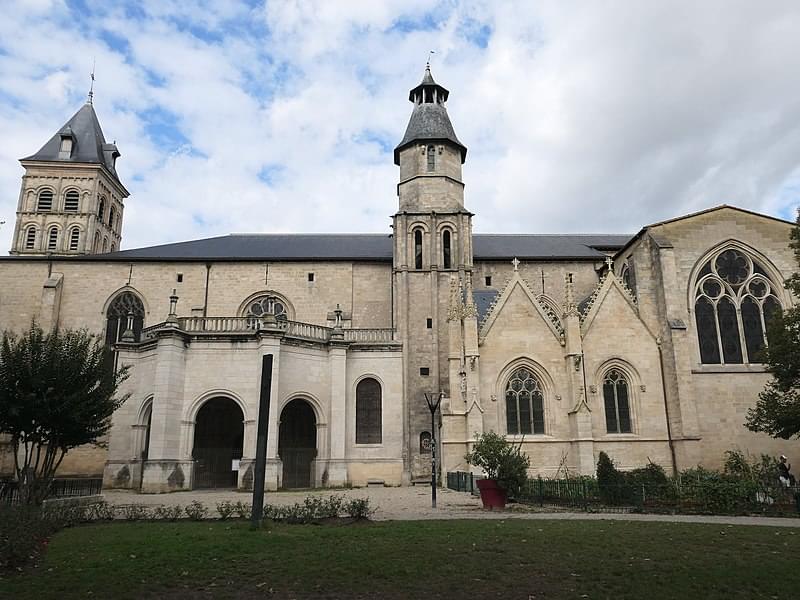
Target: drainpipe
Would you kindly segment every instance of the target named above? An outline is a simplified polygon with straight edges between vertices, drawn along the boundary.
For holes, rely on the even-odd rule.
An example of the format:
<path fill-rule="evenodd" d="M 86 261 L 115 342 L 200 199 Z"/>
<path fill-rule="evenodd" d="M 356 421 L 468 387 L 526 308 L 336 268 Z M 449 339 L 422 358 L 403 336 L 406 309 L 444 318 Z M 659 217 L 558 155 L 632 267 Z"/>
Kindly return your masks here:
<path fill-rule="evenodd" d="M 203 313 L 203 317 L 207 317 L 207 311 L 209 288 L 209 284 L 210 272 L 212 264 L 210 263 L 206 263 L 206 274 L 205 285 L 204 298 Z"/>
<path fill-rule="evenodd" d="M 657 340 L 657 346 L 659 354 L 660 371 L 662 382 L 662 394 L 664 403 L 668 441 L 671 457 L 673 478 L 678 476 L 676 456 L 674 444 L 671 429 L 671 424 L 666 389 L 666 383 L 662 345 L 660 336 Z"/>

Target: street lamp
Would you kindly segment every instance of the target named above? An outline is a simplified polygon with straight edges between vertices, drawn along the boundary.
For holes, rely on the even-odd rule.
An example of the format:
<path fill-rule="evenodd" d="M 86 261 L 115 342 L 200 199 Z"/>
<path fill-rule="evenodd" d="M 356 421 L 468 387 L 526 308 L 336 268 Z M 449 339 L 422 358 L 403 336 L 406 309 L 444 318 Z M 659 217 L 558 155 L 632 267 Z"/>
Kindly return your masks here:
<path fill-rule="evenodd" d="M 436 456 L 436 429 L 435 416 L 436 412 L 439 408 L 444 393 L 440 391 L 437 393 L 423 393 L 431 415 L 431 498 L 432 508 L 436 508 L 436 502 L 437 494 L 436 489 L 437 485 Z"/>

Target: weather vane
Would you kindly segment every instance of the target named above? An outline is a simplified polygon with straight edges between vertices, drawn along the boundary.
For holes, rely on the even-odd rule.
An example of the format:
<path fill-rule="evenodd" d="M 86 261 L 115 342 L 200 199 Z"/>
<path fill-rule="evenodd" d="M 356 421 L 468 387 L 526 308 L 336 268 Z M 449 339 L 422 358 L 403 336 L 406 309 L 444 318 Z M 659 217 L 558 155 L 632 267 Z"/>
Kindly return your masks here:
<path fill-rule="evenodd" d="M 90 86 L 90 90 L 88 94 L 88 103 L 92 104 L 93 100 L 93 86 L 95 79 L 95 68 L 96 62 L 94 58 L 93 60 L 93 66 L 92 70 L 90 74 L 91 82 Z"/>
<path fill-rule="evenodd" d="M 431 50 L 430 49 L 428 56 L 427 62 L 426 63 L 426 67 L 430 68 L 430 63 L 431 57 L 434 53 L 435 55 L 435 51 Z"/>

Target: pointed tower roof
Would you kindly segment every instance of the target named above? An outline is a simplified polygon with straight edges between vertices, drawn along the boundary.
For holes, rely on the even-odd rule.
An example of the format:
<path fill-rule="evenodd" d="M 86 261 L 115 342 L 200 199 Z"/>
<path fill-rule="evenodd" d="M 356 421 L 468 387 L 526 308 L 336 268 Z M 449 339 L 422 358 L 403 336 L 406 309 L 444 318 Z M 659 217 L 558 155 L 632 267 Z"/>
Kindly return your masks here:
<path fill-rule="evenodd" d="M 448 141 L 459 148 L 463 164 L 468 149 L 458 140 L 444 104 L 449 96 L 449 91 L 434 81 L 430 69 L 430 65 L 427 65 L 421 83 L 409 92 L 409 99 L 415 105 L 403 139 L 394 151 L 394 162 L 399 166 L 399 154 L 401 150 L 418 141 Z"/>
<path fill-rule="evenodd" d="M 115 144 L 106 143 L 98 118 L 91 102 L 87 102 L 58 130 L 38 152 L 20 161 L 33 161 L 87 163 L 103 165 L 118 180 L 114 161 L 120 154 Z M 72 138 L 72 149 L 67 157 L 61 150 L 61 142 L 64 137 Z"/>

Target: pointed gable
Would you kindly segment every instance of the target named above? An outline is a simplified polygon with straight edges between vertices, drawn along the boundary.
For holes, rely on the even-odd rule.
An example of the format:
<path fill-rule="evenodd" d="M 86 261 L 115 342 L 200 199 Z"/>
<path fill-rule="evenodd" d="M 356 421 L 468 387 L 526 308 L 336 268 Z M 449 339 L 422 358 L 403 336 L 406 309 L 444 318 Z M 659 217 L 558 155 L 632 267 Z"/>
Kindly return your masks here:
<path fill-rule="evenodd" d="M 105 167 L 116 179 L 115 159 L 120 155 L 115 145 L 106 143 L 100 124 L 92 104 L 86 103 L 34 154 L 20 160 L 22 161 L 65 162 L 98 164 Z M 61 151 L 62 138 L 69 137 L 74 141 L 68 157 L 64 157 Z"/>
<path fill-rule="evenodd" d="M 630 292 L 612 271 L 606 275 L 590 298 L 581 322 L 581 331 L 582 337 L 586 338 L 592 330 L 595 323 L 613 323 L 616 328 L 625 329 L 626 323 L 633 323 L 634 327 L 640 328 L 654 339 L 656 338 L 639 316 L 638 308 Z"/>

